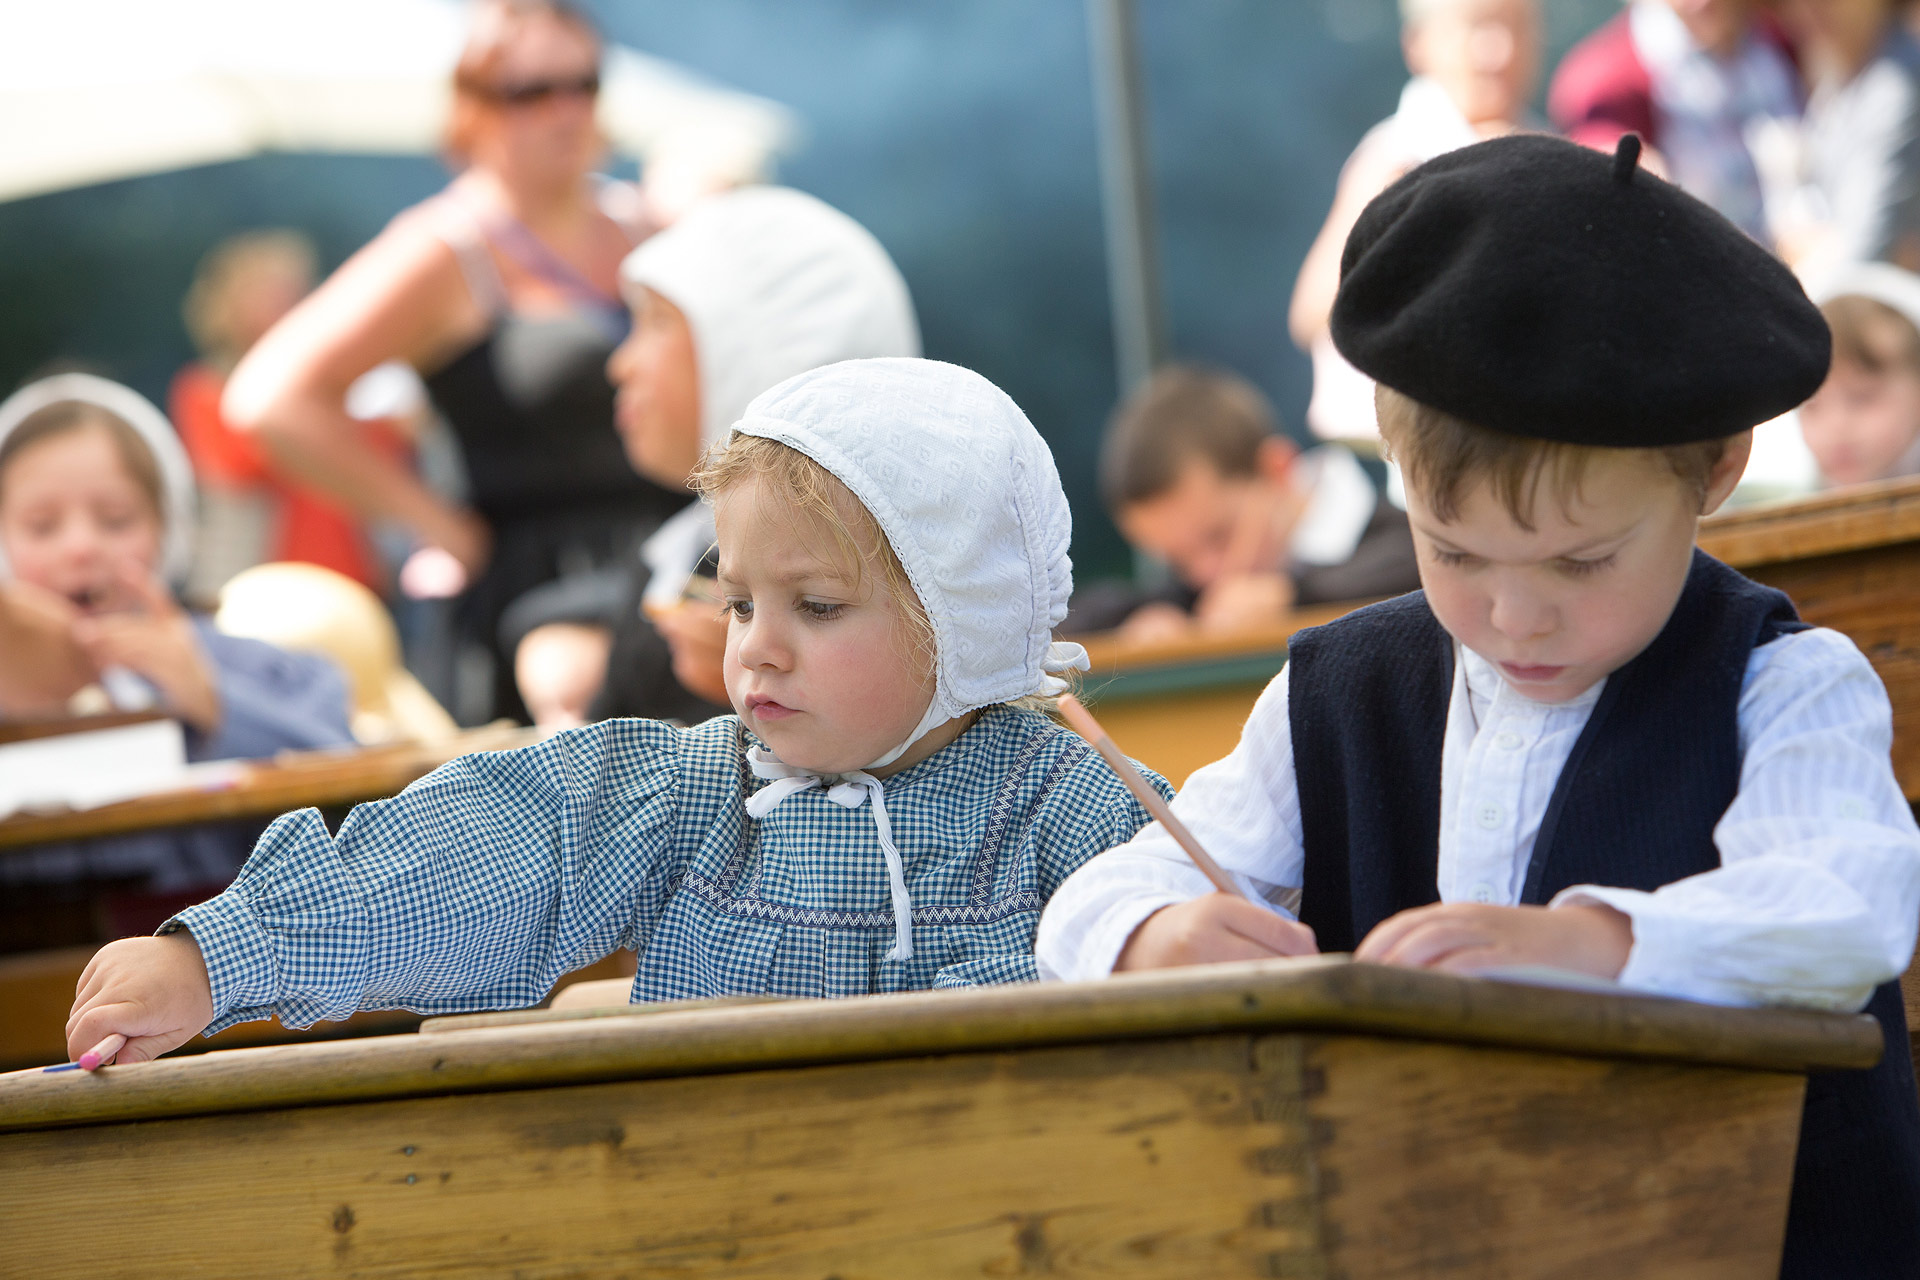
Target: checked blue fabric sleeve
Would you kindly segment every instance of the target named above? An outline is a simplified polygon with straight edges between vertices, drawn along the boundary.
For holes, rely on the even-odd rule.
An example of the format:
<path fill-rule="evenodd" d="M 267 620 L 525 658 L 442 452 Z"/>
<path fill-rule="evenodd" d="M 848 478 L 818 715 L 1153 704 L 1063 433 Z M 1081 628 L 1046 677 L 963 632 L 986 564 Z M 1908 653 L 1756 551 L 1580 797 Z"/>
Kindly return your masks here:
<path fill-rule="evenodd" d="M 456 758 L 390 800 L 358 806 L 332 837 L 315 809 L 287 814 L 271 825 L 231 888 L 169 921 L 162 931 L 189 928 L 206 959 L 216 1016 L 206 1033 L 277 1014 L 291 1027 L 345 1018 L 357 1010 L 402 1007 L 430 1013 L 523 1006 L 540 1000 L 561 976 L 634 941 L 636 920 L 659 915 L 673 877 L 670 841 L 682 744 L 676 730 L 657 722 L 623 719 L 564 734 L 530 748 Z"/>

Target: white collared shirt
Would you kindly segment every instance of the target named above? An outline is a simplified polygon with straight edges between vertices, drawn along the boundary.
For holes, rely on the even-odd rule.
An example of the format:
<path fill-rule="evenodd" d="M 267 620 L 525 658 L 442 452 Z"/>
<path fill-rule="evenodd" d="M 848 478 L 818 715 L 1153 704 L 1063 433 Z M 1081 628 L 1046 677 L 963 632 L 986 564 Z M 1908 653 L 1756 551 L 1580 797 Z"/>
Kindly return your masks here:
<path fill-rule="evenodd" d="M 1604 902 L 1632 918 L 1635 941 L 1619 981 L 1634 989 L 1720 1003 L 1858 1009 L 1877 986 L 1906 968 L 1920 923 L 1920 831 L 1891 771 L 1891 709 L 1879 679 L 1850 639 L 1818 627 L 1782 637 L 1752 652 L 1738 703 L 1741 789 L 1714 831 L 1723 866 L 1648 892 L 1592 885 L 1570 887 L 1550 904 Z M 1513 691 L 1484 658 L 1458 647 L 1443 750 L 1438 873 L 1440 900 L 1517 905 L 1537 832 L 1555 784 L 1600 692 L 1600 685 L 1565 705 L 1539 704 Z M 1284 670 L 1261 695 L 1232 754 L 1194 773 L 1173 805 L 1218 862 L 1269 901 L 1286 901 L 1303 884 L 1303 835 L 1288 716 L 1288 677 Z M 1135 928 L 1156 910 L 1202 895 L 1211 887 L 1157 823 L 1081 868 L 1057 892 L 1042 917 L 1036 947 L 1043 974 L 1076 980 L 1105 976 Z"/>

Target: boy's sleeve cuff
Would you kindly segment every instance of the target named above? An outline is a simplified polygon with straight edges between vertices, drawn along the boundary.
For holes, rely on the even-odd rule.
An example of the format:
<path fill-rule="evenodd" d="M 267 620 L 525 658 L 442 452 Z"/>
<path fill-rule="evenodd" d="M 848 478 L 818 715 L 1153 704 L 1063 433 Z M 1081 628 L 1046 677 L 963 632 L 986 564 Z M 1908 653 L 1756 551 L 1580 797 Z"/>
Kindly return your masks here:
<path fill-rule="evenodd" d="M 1616 979 L 1620 985 L 1635 991 L 1721 1005 L 1751 1005 L 1759 1002 L 1754 991 L 1705 980 L 1698 975 L 1699 924 L 1677 919 L 1656 908 L 1654 895 L 1640 890 L 1590 885 L 1572 886 L 1554 897 L 1548 906 L 1605 905 L 1627 916 L 1632 924 L 1633 942 L 1626 961 Z"/>
<path fill-rule="evenodd" d="M 207 971 L 215 1017 L 202 1034 L 209 1036 L 237 1023 L 271 1018 L 277 993 L 276 966 L 268 934 L 239 892 L 231 888 L 207 901 L 188 908 L 161 925 L 156 933 L 162 935 L 186 929 L 200 948 Z"/>
<path fill-rule="evenodd" d="M 1109 909 L 1090 932 L 1079 951 L 1076 973 L 1070 976 L 1085 980 L 1101 979 L 1111 975 L 1121 953 L 1132 936 L 1149 917 L 1165 907 L 1177 905 L 1188 899 L 1172 894 L 1134 897 Z"/>

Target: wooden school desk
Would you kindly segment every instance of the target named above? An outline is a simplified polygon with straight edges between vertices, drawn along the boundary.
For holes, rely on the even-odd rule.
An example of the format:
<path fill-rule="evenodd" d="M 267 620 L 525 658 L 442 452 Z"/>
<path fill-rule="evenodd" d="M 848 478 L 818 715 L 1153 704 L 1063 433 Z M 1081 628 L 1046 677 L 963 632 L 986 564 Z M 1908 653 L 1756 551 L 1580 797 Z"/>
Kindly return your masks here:
<path fill-rule="evenodd" d="M 1847 634 L 1867 656 L 1885 684 L 1894 710 L 1894 770 L 1909 801 L 1920 801 L 1920 477 L 1910 477 L 1722 514 L 1703 521 L 1699 542 L 1704 549 L 1750 577 L 1788 593 L 1805 620 Z"/>
<path fill-rule="evenodd" d="M 353 1041 L 236 1050 L 101 1072 L 0 1076 L 0 1198 L 7 1219 L 0 1271 L 41 1277 L 506 1275 L 863 1278 L 1052 1275 L 1155 1277 L 1773 1277 L 1778 1263 L 1806 1069 L 1867 1067 L 1882 1045 L 1871 1021 L 1843 1015 L 1729 1009 L 1473 981 L 1327 959 L 1169 971 L 1082 985 L 1060 984 L 546 1020 Z"/>

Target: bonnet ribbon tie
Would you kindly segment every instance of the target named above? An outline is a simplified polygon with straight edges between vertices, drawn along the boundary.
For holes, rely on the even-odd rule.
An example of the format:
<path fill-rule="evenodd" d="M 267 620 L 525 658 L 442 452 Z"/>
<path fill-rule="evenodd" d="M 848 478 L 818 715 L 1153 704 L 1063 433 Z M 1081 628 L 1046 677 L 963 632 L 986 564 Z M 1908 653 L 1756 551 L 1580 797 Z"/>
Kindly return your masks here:
<path fill-rule="evenodd" d="M 746 800 L 745 807 L 752 819 L 761 819 L 791 796 L 819 787 L 826 787 L 826 799 L 851 810 L 868 801 L 887 870 L 895 927 L 895 942 L 884 958 L 901 961 L 913 957 L 911 903 L 905 882 L 903 862 L 893 837 L 881 780 L 863 771 L 831 776 L 840 779 L 829 787 L 826 776 L 789 766 L 758 746 L 749 748 L 747 758 L 754 776 L 770 782 Z"/>
<path fill-rule="evenodd" d="M 1054 641 L 1049 644 L 1042 662 L 1043 677 L 1039 692 L 1050 695 L 1066 692 L 1070 685 L 1059 677 L 1069 670 L 1090 670 L 1090 658 L 1085 648 L 1078 643 L 1067 641 Z"/>

